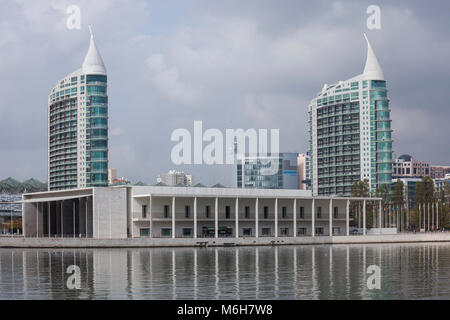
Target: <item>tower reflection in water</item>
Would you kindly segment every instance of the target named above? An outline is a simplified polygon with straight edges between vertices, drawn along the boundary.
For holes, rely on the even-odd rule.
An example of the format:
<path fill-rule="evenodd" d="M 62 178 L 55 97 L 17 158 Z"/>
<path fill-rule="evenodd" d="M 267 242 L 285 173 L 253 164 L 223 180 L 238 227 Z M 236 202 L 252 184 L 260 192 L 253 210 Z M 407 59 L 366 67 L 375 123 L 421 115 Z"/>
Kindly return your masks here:
<path fill-rule="evenodd" d="M 34 250 L 0 249 L 0 299 L 201 299 L 376 299 L 442 297 L 450 297 L 450 244 L 391 245 L 349 245 L 315 246 L 205 248 L 123 249 L 114 249 Z M 370 264 L 381 268 L 381 290 L 370 290 L 367 286 L 367 268 Z M 66 283 L 72 279 L 67 270 L 73 264 L 80 268 L 81 289 L 71 289 Z"/>

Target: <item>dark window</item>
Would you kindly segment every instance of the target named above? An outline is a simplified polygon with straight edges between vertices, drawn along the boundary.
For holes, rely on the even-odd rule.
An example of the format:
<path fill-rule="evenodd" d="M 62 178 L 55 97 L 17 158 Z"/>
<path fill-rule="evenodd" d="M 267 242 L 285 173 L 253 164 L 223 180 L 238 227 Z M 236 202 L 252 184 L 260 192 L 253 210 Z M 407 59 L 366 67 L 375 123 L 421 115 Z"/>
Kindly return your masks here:
<path fill-rule="evenodd" d="M 171 230 L 172 232 L 171 228 L 161 228 L 161 236 L 164 237 L 170 237 L 171 235 Z"/>
<path fill-rule="evenodd" d="M 286 207 L 282 207 L 282 217 L 284 220 L 287 216 L 287 208 Z"/>
<path fill-rule="evenodd" d="M 252 234 L 252 228 L 243 228 L 243 235 L 246 236 L 251 236 Z"/>
<path fill-rule="evenodd" d="M 283 236 L 288 236 L 289 234 L 289 228 L 288 228 L 282 227 L 284 228 L 280 228 L 280 235 Z"/>
<path fill-rule="evenodd" d="M 338 218 L 338 207 L 334 207 L 334 212 L 333 215 L 334 213 L 334 218 Z"/>
<path fill-rule="evenodd" d="M 147 214 L 147 205 L 142 205 L 142 218 L 146 218 Z"/>
<path fill-rule="evenodd" d="M 269 228 L 262 228 L 262 236 L 270 236 L 271 234 L 271 229 Z"/>
<path fill-rule="evenodd" d="M 268 207 L 266 206 L 264 206 L 264 219 L 268 219 Z"/>
<path fill-rule="evenodd" d="M 321 207 L 317 207 L 317 218 L 319 218 L 320 220 L 322 213 Z"/>
<path fill-rule="evenodd" d="M 303 219 L 304 217 L 304 207 L 300 207 L 300 218 Z"/>
<path fill-rule="evenodd" d="M 210 217 L 210 206 L 206 206 L 205 209 L 205 217 L 208 218 Z"/>
<path fill-rule="evenodd" d="M 143 237 L 148 237 L 149 235 L 149 228 L 141 228 L 140 231 L 140 236 Z"/>
<path fill-rule="evenodd" d="M 169 207 L 170 206 L 166 205 L 164 207 L 164 218 L 168 218 L 169 216 Z"/>
<path fill-rule="evenodd" d="M 226 208 L 226 219 L 230 219 L 230 206 L 226 206 L 225 210 Z"/>
<path fill-rule="evenodd" d="M 185 206 L 185 218 L 189 218 L 190 214 L 190 206 Z"/>
<path fill-rule="evenodd" d="M 192 235 L 192 228 L 183 228 L 183 237 L 191 237 Z"/>
<path fill-rule="evenodd" d="M 247 206 L 245 208 L 245 219 L 249 219 L 250 217 L 250 208 L 251 207 Z"/>

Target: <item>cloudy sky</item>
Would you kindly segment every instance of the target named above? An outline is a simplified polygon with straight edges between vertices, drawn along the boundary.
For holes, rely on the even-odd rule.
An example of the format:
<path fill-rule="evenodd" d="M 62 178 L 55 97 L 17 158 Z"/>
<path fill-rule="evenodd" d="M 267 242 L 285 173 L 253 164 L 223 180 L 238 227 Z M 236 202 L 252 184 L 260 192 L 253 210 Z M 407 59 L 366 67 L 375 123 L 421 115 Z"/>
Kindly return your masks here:
<path fill-rule="evenodd" d="M 280 147 L 281 151 L 304 152 L 308 149 L 306 116 L 308 103 L 325 83 L 333 83 L 362 73 L 366 56 L 366 45 L 362 33 L 367 33 L 387 79 L 392 109 L 394 148 L 397 155 L 407 153 L 433 164 L 450 165 L 450 62 L 449 18 L 450 1 L 383 1 L 217 0 L 167 1 L 121 0 L 71 1 L 59 0 L 0 0 L 0 179 L 11 176 L 21 180 L 33 177 L 47 181 L 47 95 L 56 82 L 81 66 L 89 44 L 88 24 L 93 26 L 98 46 L 108 70 L 109 84 L 110 167 L 118 169 L 120 176 L 155 184 L 156 175 L 174 168 L 195 174 L 195 182 L 232 184 L 229 166 L 175 166 L 171 160 L 171 150 L 176 143 L 170 141 L 171 133 L 178 128 L 185 128 L 193 132 L 193 120 L 202 120 L 204 128 L 253 128 L 280 129 Z M 374 3 L 381 8 L 381 30 L 368 30 L 366 8 Z M 66 26 L 68 5 L 78 5 L 81 9 L 81 30 L 69 30 Z"/>

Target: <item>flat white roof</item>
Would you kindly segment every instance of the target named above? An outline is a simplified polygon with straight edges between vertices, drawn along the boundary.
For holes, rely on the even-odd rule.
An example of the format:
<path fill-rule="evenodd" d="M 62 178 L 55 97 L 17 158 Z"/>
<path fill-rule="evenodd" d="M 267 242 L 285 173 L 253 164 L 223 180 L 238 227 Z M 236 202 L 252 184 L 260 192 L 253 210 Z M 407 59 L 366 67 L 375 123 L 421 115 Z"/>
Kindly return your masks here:
<path fill-rule="evenodd" d="M 135 186 L 131 187 L 133 198 L 138 198 L 154 196 L 167 197 L 218 197 L 241 198 L 272 198 L 305 199 L 330 200 L 328 199 L 345 200 L 381 200 L 381 198 L 369 198 L 371 197 L 362 198 L 334 196 L 317 196 L 313 197 L 311 190 L 299 190 L 277 189 L 251 189 L 231 188 L 187 187 Z"/>
<path fill-rule="evenodd" d="M 93 195 L 72 195 L 74 196 L 70 196 L 50 197 L 41 197 L 29 199 L 18 201 L 15 203 L 33 203 L 48 202 L 59 201 L 76 199 L 80 198 L 89 197 Z"/>

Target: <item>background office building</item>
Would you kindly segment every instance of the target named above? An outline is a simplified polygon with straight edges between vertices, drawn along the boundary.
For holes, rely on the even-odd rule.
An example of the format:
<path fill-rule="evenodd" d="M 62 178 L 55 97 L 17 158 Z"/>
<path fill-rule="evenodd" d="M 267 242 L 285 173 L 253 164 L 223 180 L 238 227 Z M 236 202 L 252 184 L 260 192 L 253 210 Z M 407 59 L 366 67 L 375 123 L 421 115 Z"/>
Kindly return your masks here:
<path fill-rule="evenodd" d="M 51 91 L 48 100 L 48 172 L 49 190 L 61 190 L 77 188 L 108 186 L 108 112 L 107 81 L 106 68 L 98 51 L 91 30 L 90 46 L 82 67 L 59 81 Z"/>
<path fill-rule="evenodd" d="M 278 153 L 280 154 L 256 155 L 250 155 L 248 154 L 237 156 L 237 188 L 244 188 L 267 189 L 298 189 L 298 153 Z"/>
<path fill-rule="evenodd" d="M 162 183 L 168 186 L 174 186 L 178 185 L 189 186 L 193 186 L 193 176 L 188 174 L 186 174 L 183 172 L 179 172 L 174 170 L 170 170 L 169 172 L 164 174 L 160 174 L 157 178 L 157 183 Z"/>
<path fill-rule="evenodd" d="M 351 195 L 351 188 L 354 182 L 367 179 L 373 195 L 378 185 L 390 184 L 392 179 L 392 147 L 390 111 L 384 75 L 372 48 L 366 36 L 368 48 L 366 64 L 362 74 L 345 81 L 341 81 L 332 85 L 325 84 L 323 88 L 311 102 L 308 108 L 310 141 L 311 165 L 310 171 L 313 195 L 326 195 L 330 194 Z"/>
<path fill-rule="evenodd" d="M 402 177 L 419 177 L 430 176 L 431 171 L 429 163 L 415 159 L 411 156 L 406 154 L 401 156 L 393 161 L 393 178 Z"/>

